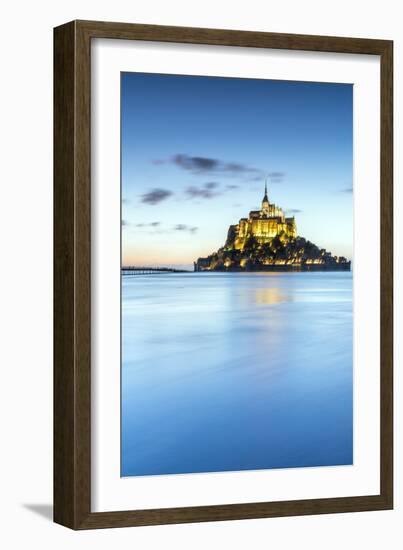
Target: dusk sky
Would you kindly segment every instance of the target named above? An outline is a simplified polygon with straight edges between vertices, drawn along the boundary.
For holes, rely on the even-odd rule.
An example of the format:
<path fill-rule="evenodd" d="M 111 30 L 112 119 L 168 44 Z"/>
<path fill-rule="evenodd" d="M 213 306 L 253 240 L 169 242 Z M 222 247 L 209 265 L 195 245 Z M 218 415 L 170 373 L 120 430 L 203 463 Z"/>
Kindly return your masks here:
<path fill-rule="evenodd" d="M 267 176 L 269 200 L 284 209 L 286 215 L 295 215 L 298 235 L 306 238 L 336 255 L 343 255 L 352 260 L 353 249 L 352 138 L 353 85 L 210 77 L 159 75 L 139 73 L 122 73 L 122 265 L 173 266 L 191 266 L 194 261 L 215 251 L 225 243 L 229 225 L 238 223 L 240 217 L 247 217 L 250 210 L 259 209 L 264 192 L 264 181 Z"/>

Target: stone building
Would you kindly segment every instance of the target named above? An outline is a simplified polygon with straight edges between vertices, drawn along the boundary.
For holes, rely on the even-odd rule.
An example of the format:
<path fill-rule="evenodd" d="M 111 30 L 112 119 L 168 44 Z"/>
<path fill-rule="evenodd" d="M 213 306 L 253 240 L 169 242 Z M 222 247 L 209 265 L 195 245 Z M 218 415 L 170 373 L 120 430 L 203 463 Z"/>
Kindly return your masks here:
<path fill-rule="evenodd" d="M 267 184 L 265 184 L 265 192 L 260 210 L 250 211 L 248 218 L 241 218 L 238 224 L 230 226 L 227 239 L 226 246 L 234 248 L 241 251 L 250 237 L 253 237 L 261 244 L 268 242 L 278 235 L 287 238 L 295 238 L 297 234 L 295 219 L 294 217 L 285 217 L 282 209 L 269 201 L 267 193 Z"/>

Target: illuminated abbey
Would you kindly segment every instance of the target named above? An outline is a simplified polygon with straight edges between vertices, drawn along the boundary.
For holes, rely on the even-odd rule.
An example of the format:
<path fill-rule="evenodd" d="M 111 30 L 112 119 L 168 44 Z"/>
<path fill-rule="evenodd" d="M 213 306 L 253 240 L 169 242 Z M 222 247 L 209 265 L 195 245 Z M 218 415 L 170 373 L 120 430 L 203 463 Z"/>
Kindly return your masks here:
<path fill-rule="evenodd" d="M 285 217 L 282 209 L 269 201 L 267 193 L 267 184 L 265 184 L 265 193 L 262 201 L 260 210 L 250 211 L 248 218 L 241 218 L 238 224 L 230 226 L 228 233 L 227 245 L 230 244 L 237 250 L 243 250 L 246 243 L 250 237 L 254 237 L 259 244 L 267 243 L 277 236 L 287 239 L 297 237 L 297 231 L 294 217 Z"/>
<path fill-rule="evenodd" d="M 267 187 L 265 183 L 265 191 L 260 210 L 250 211 L 248 218 L 241 218 L 238 223 L 229 227 L 226 243 L 215 252 L 206 257 L 197 259 L 194 263 L 194 270 L 198 272 L 209 271 L 253 271 L 290 270 L 295 271 L 330 270 L 350 270 L 352 263 L 345 258 L 334 256 L 327 250 L 298 235 L 294 217 L 285 217 L 283 210 L 268 200 Z"/>

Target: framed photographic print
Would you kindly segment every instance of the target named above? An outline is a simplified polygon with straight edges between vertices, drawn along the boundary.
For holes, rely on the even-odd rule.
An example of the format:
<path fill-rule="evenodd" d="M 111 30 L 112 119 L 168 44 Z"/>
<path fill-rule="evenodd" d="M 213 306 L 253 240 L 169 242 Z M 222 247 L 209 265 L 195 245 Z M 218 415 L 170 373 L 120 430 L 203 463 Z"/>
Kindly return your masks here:
<path fill-rule="evenodd" d="M 54 287 L 54 521 L 74 529 L 115 527 L 389 509 L 393 507 L 392 318 L 392 41 L 81 21 L 75 21 L 55 28 Z"/>

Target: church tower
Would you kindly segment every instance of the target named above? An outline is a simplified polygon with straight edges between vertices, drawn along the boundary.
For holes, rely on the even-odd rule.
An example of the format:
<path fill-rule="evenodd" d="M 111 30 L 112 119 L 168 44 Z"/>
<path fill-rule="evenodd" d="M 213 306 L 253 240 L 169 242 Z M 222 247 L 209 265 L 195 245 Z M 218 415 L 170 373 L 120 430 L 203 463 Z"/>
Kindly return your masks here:
<path fill-rule="evenodd" d="M 264 214 L 268 215 L 269 213 L 269 202 L 267 194 L 267 180 L 265 180 L 265 193 L 262 202 L 262 207 L 261 209 Z"/>

